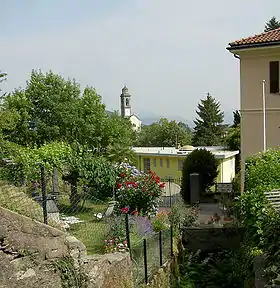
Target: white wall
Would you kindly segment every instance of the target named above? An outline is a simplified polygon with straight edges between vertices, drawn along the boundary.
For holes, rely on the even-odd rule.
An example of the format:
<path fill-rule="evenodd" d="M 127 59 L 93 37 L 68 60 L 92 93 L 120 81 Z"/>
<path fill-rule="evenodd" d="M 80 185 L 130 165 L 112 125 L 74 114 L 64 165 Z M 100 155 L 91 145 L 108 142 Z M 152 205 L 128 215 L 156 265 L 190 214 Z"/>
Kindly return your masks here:
<path fill-rule="evenodd" d="M 221 182 L 224 183 L 228 183 L 232 182 L 232 181 L 235 176 L 235 157 L 229 157 L 231 158 L 223 159 L 221 166 Z"/>

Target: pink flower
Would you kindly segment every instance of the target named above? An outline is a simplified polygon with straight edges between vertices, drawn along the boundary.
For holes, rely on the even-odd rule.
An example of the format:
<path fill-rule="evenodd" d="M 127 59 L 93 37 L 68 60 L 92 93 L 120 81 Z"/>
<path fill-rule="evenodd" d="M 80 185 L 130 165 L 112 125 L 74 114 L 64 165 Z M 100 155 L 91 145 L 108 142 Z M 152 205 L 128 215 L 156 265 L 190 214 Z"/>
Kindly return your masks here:
<path fill-rule="evenodd" d="M 159 187 L 163 189 L 165 187 L 165 183 L 163 182 L 164 183 L 160 183 Z"/>
<path fill-rule="evenodd" d="M 127 207 L 123 208 L 121 208 L 122 212 L 124 213 L 128 213 L 129 212 L 129 208 Z"/>

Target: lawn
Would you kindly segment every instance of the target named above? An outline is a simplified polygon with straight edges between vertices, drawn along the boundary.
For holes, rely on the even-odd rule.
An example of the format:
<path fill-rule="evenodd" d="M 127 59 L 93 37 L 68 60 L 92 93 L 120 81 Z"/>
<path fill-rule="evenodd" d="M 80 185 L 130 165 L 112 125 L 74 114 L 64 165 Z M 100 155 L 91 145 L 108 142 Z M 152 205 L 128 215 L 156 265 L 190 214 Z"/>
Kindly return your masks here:
<path fill-rule="evenodd" d="M 60 199 L 59 207 L 60 213 L 69 216 L 74 216 L 83 222 L 70 225 L 69 233 L 84 243 L 87 249 L 88 254 L 97 254 L 103 253 L 104 240 L 108 234 L 109 230 L 109 225 L 106 221 L 106 219 L 102 220 L 97 220 L 94 216 L 95 213 L 103 213 L 106 209 L 108 205 L 104 202 L 96 203 L 96 201 L 91 200 L 87 200 L 82 203 L 78 208 L 78 212 L 72 212 L 68 197 L 63 197 L 65 198 Z"/>

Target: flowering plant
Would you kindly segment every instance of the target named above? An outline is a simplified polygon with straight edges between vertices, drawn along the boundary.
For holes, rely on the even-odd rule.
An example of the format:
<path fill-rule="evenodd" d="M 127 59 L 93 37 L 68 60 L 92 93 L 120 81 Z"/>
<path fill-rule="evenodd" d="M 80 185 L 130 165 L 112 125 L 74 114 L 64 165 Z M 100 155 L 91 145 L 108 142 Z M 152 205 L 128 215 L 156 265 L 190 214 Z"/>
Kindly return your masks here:
<path fill-rule="evenodd" d="M 195 226 L 199 226 L 198 220 L 199 216 L 199 209 L 193 206 L 188 211 L 184 216 L 183 222 L 183 226 L 188 227 Z"/>
<path fill-rule="evenodd" d="M 160 182 L 160 178 L 155 173 L 151 171 L 148 173 L 139 172 L 136 168 L 125 163 L 122 163 L 118 168 L 118 174 L 115 194 L 120 207 L 122 213 L 127 213 L 131 215 L 151 216 L 157 214 L 159 199 L 162 193 L 162 189 L 164 188 L 165 184 Z"/>
<path fill-rule="evenodd" d="M 167 230 L 170 226 L 169 217 L 169 213 L 165 211 L 161 211 L 154 217 L 152 221 L 153 229 L 155 232 L 164 231 L 162 230 Z"/>
<path fill-rule="evenodd" d="M 109 253 L 122 252 L 122 253 L 130 251 L 129 250 L 129 248 L 127 246 L 127 242 L 126 240 L 122 241 L 117 237 L 116 238 L 106 239 L 104 241 L 104 247 L 105 253 Z"/>

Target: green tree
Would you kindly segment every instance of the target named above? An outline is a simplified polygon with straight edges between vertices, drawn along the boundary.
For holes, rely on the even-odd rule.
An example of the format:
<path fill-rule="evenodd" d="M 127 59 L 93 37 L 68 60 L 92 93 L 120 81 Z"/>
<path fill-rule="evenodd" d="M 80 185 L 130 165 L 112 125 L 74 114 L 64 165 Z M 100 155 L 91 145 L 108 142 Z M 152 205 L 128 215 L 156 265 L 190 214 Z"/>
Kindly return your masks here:
<path fill-rule="evenodd" d="M 236 109 L 233 113 L 233 123 L 232 127 L 236 128 L 236 127 L 240 124 L 241 120 L 240 112 L 237 110 Z"/>
<path fill-rule="evenodd" d="M 196 110 L 198 117 L 194 120 L 195 126 L 194 130 L 193 143 L 194 146 L 213 146 L 221 144 L 221 138 L 223 134 L 223 125 L 222 127 L 224 113 L 220 110 L 220 103 L 218 102 L 208 93 L 207 97 L 198 104 L 198 110 Z"/>
<path fill-rule="evenodd" d="M 188 154 L 184 161 L 183 168 L 181 188 L 181 193 L 184 200 L 188 203 L 190 203 L 190 174 L 194 173 L 198 173 L 200 175 L 201 189 L 202 193 L 206 192 L 210 187 L 214 185 L 214 181 L 218 175 L 218 161 L 215 157 L 212 152 L 205 149 L 196 149 L 189 154 Z"/>
<path fill-rule="evenodd" d="M 23 145 L 36 145 L 40 146 L 53 141 L 63 141 L 70 144 L 77 143 L 93 151 L 99 155 L 111 155 L 110 151 L 118 146 L 122 147 L 121 153 L 128 153 L 133 142 L 133 131 L 131 125 L 124 119 L 116 115 L 109 117 L 102 102 L 100 97 L 93 88 L 87 87 L 82 91 L 77 83 L 73 80 L 65 80 L 62 77 L 51 72 L 44 74 L 40 71 L 32 71 L 30 81 L 28 79 L 26 88 L 16 90 L 5 98 L 2 109 L 4 111 L 12 111 L 17 113 L 18 117 L 14 129 L 7 129 L 3 132 L 8 140 Z M 120 157 L 120 153 L 113 158 L 109 159 L 116 160 Z"/>
<path fill-rule="evenodd" d="M 181 122 L 176 124 L 176 121 L 169 121 L 165 118 L 161 118 L 158 122 L 151 124 L 152 125 L 143 126 L 141 131 L 138 136 L 138 146 L 150 147 L 174 147 L 180 145 L 186 145 L 191 143 L 191 132 L 187 125 Z"/>
<path fill-rule="evenodd" d="M 280 28 L 280 21 L 277 20 L 275 16 L 273 16 L 265 25 L 264 33 L 265 32 L 266 32 Z"/>
<path fill-rule="evenodd" d="M 91 188 L 95 196 L 103 199 L 112 195 L 113 188 L 116 183 L 116 170 L 112 164 L 106 158 L 98 156 L 94 153 L 86 148 L 79 145 L 72 150 L 72 154 L 68 156 L 64 170 L 63 180 L 67 181 L 71 186 L 70 202 L 73 211 L 77 211 L 81 198 L 78 192 L 77 186 L 81 182 L 85 184 Z"/>

